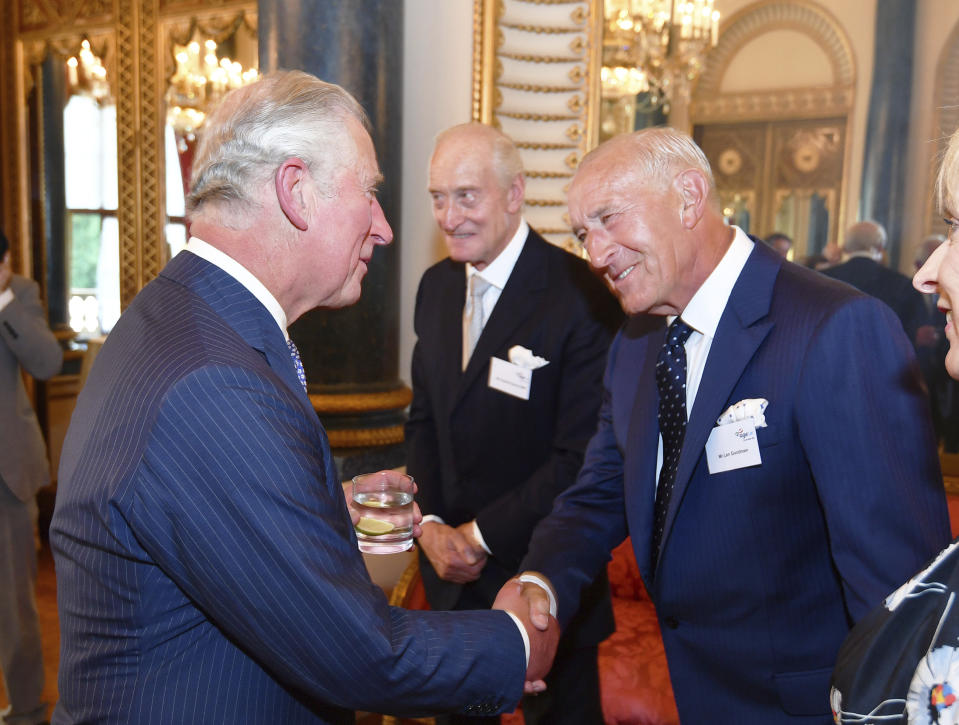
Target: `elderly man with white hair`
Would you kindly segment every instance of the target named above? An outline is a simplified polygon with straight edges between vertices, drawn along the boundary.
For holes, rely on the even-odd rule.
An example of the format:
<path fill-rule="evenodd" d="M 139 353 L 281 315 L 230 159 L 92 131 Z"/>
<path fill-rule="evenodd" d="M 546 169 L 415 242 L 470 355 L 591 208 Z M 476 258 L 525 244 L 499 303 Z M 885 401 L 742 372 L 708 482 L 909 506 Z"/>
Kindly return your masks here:
<path fill-rule="evenodd" d="M 287 333 L 287 325 L 312 307 L 338 308 L 355 302 L 375 248 L 392 242 L 392 232 L 375 195 L 380 175 L 365 115 L 349 93 L 300 71 L 277 72 L 230 94 L 207 120 L 195 161 L 188 207 L 193 239 L 131 303 L 108 338 L 81 393 L 63 449 L 51 541 L 56 559 L 62 650 L 56 723 L 353 723 L 353 709 L 408 715 L 449 711 L 490 714 L 514 708 L 525 688 L 538 686 L 558 641 L 557 624 L 545 616 L 532 623 L 515 584 L 494 605 L 515 610 L 461 613 L 411 612 L 391 607 L 366 571 L 323 427 L 311 406 L 298 354 Z"/>

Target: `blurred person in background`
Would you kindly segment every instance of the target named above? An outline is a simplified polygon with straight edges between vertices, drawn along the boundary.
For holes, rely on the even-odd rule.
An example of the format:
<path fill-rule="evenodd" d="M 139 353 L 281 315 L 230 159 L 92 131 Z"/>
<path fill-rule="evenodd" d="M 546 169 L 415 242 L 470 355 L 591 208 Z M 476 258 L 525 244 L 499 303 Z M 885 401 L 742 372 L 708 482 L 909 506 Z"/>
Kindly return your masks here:
<path fill-rule="evenodd" d="M 3 452 L 0 456 L 0 665 L 10 706 L 0 713 L 0 722 L 10 725 L 33 725 L 47 721 L 47 704 L 41 701 L 44 682 L 41 640 L 35 598 L 37 555 L 34 533 L 37 515 L 36 492 L 50 481 L 47 451 L 38 421 L 23 382 L 22 371 L 42 381 L 58 373 L 62 364 L 62 349 L 49 327 L 36 282 L 13 273 L 8 240 L 0 230 L 0 429 L 3 441 Z"/>

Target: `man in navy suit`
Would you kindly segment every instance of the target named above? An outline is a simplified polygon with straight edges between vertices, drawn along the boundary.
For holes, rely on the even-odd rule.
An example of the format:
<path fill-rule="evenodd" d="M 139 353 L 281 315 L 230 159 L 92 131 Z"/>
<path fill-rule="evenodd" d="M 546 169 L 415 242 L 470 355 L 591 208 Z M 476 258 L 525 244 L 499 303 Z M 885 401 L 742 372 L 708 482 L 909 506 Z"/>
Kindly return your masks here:
<path fill-rule="evenodd" d="M 489 608 L 503 584 L 517 571 L 536 523 L 549 513 L 556 495 L 574 482 L 587 442 L 595 430 L 607 349 L 622 316 L 616 301 L 584 261 L 545 241 L 522 217 L 525 180 L 520 154 L 508 136 L 484 124 L 472 123 L 451 127 L 438 136 L 429 169 L 433 213 L 451 255 L 425 272 L 418 291 L 415 318 L 417 338 L 412 367 L 413 399 L 406 429 L 407 469 L 417 480 L 424 517 L 420 562 L 427 598 L 433 610 Z M 589 588 L 576 619 L 564 635 L 544 693 L 525 697 L 522 710 L 527 723 L 586 725 L 602 722 L 596 646 L 614 630 L 608 583 L 603 573 Z M 546 363 L 532 369 L 515 362 L 517 345 Z M 467 292 L 479 282 L 485 289 L 475 298 Z M 470 320 L 476 316 L 475 338 L 470 345 Z"/>
<path fill-rule="evenodd" d="M 411 613 L 390 606 L 365 569 L 323 428 L 311 406 L 297 353 L 286 334 L 286 325 L 314 306 L 336 308 L 356 302 L 373 248 L 390 243 L 393 235 L 375 196 L 379 172 L 364 112 L 346 92 L 300 71 L 277 72 L 228 95 L 204 125 L 188 200 L 192 237 L 187 247 L 135 298 L 107 339 L 82 392 L 63 448 L 57 502 L 51 533 L 57 568 L 62 647 L 56 723 L 348 723 L 354 709 L 410 714 L 444 711 L 491 713 L 514 708 L 527 681 L 535 688 L 558 641 L 556 621 L 531 621 L 515 584 L 495 605 L 517 612 Z"/>
<path fill-rule="evenodd" d="M 525 565 L 551 580 L 561 625 L 567 622 L 585 585 L 607 561 L 610 550 L 630 534 L 645 583 L 656 606 L 682 723 L 830 723 L 829 678 L 840 644 L 851 626 L 949 540 L 948 518 L 932 430 L 913 352 L 894 313 L 875 299 L 783 259 L 771 249 L 724 222 L 707 159 L 686 134 L 659 127 L 614 138 L 585 157 L 569 191 L 571 220 L 595 267 L 602 270 L 631 317 L 610 348 L 599 427 L 588 448 L 580 476 L 535 531 Z M 546 593 L 535 584 L 525 584 L 532 607 L 545 607 Z"/>

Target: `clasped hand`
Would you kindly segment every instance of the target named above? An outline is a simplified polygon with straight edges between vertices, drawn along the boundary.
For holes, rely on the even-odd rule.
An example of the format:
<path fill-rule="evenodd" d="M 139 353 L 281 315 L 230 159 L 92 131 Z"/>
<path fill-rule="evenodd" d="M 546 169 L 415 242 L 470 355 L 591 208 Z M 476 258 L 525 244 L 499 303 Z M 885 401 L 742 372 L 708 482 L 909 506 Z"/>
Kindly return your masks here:
<path fill-rule="evenodd" d="M 560 636 L 560 628 L 556 619 L 549 614 L 550 605 L 546 592 L 538 585 L 512 578 L 502 587 L 495 600 L 492 608 L 507 611 L 515 615 L 522 623 L 529 637 L 530 653 L 524 690 L 528 694 L 539 693 L 546 689 L 544 678 L 552 666 Z"/>
<path fill-rule="evenodd" d="M 437 574 L 441 579 L 455 583 L 464 584 L 477 580 L 487 561 L 487 554 L 469 532 L 470 522 L 455 528 L 435 521 L 431 521 L 423 525 L 423 532 L 418 542 Z"/>

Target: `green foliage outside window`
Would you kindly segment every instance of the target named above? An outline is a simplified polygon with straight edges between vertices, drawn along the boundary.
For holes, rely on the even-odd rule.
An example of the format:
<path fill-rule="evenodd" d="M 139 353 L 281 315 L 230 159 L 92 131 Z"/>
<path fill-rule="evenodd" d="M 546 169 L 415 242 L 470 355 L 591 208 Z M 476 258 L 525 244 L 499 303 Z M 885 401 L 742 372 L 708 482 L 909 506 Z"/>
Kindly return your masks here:
<path fill-rule="evenodd" d="M 100 214 L 74 213 L 71 215 L 72 227 L 72 245 L 70 259 L 70 288 L 75 289 L 94 289 L 97 285 L 97 268 L 99 255 L 101 231 L 101 218 Z"/>

